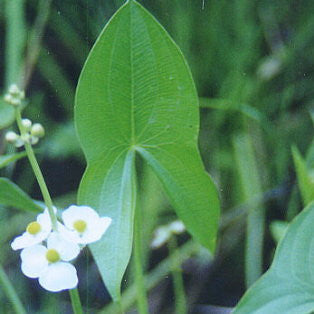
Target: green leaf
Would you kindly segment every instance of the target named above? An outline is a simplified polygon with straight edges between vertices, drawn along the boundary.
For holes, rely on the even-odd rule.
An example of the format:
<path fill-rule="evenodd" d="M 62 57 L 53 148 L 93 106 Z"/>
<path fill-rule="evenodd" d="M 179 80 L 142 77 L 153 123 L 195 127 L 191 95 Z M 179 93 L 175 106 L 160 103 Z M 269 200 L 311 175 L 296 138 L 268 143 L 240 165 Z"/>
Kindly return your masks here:
<path fill-rule="evenodd" d="M 0 130 L 5 128 L 11 125 L 13 122 L 15 118 L 14 108 L 10 105 L 6 103 L 3 99 L 0 99 L 0 118 L 1 116 L 0 123 Z"/>
<path fill-rule="evenodd" d="M 284 236 L 286 232 L 289 225 L 289 223 L 285 221 L 282 221 L 276 220 L 270 223 L 270 231 L 272 236 L 276 243 L 278 243 Z"/>
<path fill-rule="evenodd" d="M 314 222 L 314 205 L 312 202 L 308 207 L 303 210 L 293 221 L 288 228 L 284 238 L 280 242 L 276 251 L 273 263 L 268 271 L 251 287 L 240 301 L 233 314 L 266 314 L 273 313 L 300 314 L 313 313 L 314 309 L 314 276 L 313 267 L 314 247 L 313 243 L 314 235 L 313 220 Z"/>
<path fill-rule="evenodd" d="M 207 98 L 201 97 L 200 100 L 200 107 L 202 108 L 206 108 L 223 110 L 227 110 L 238 111 L 249 118 L 250 118 L 260 123 L 262 123 L 266 121 L 265 117 L 260 111 L 255 108 L 251 106 L 246 104 L 236 103 L 231 100 L 227 99 L 217 98 Z"/>
<path fill-rule="evenodd" d="M 219 204 L 216 187 L 204 170 L 197 146 L 197 140 L 199 128 L 199 108 L 198 99 L 192 77 L 181 52 L 158 22 L 141 6 L 136 1 L 128 1 L 114 16 L 102 32 L 90 54 L 80 77 L 76 97 L 75 120 L 80 141 L 87 160 L 88 166 L 79 188 L 79 203 L 93 206 L 102 215 L 112 216 L 114 222 L 103 240 L 91 247 L 104 281 L 114 299 L 119 299 L 120 283 L 131 253 L 135 195 L 135 175 L 132 164 L 136 152 L 151 165 L 164 187 L 173 206 L 181 220 L 185 223 L 188 231 L 203 245 L 213 251 L 215 246 L 219 212 Z"/>
<path fill-rule="evenodd" d="M 19 153 L 11 154 L 0 156 L 0 169 L 5 167 L 12 162 L 13 162 L 25 157 L 26 156 L 26 152 L 21 152 Z"/>
<path fill-rule="evenodd" d="M 306 161 L 304 160 L 296 146 L 292 146 L 292 153 L 295 167 L 298 181 L 299 188 L 301 192 L 303 203 L 306 207 L 310 202 L 314 200 L 314 179 L 313 172 L 311 176 L 311 174 L 310 169 L 307 168 Z"/>
<path fill-rule="evenodd" d="M 3 205 L 8 206 L 27 211 L 36 212 L 40 212 L 42 211 L 42 207 L 35 202 L 22 190 L 16 185 L 8 179 L 6 178 L 0 178 L 0 204 Z"/>
<path fill-rule="evenodd" d="M 256 201 L 256 198 L 261 196 L 263 192 L 260 178 L 254 151 L 254 149 L 250 135 L 243 133 L 233 137 L 233 143 L 237 170 L 238 170 L 241 187 L 242 200 L 249 203 L 250 210 L 247 217 L 246 236 L 245 261 L 245 274 L 247 287 L 256 281 L 262 273 L 263 257 L 263 249 L 265 222 L 265 209 L 261 203 Z"/>
<path fill-rule="evenodd" d="M 125 150 L 122 152 L 115 150 L 107 154 L 91 165 L 86 172 L 81 186 L 79 199 L 81 204 L 87 204 L 97 209 L 103 214 L 112 218 L 112 223 L 103 239 L 90 246 L 92 253 L 104 279 L 107 288 L 115 299 L 119 299 L 120 295 L 120 283 L 131 255 L 133 235 L 133 224 L 135 205 L 136 192 L 134 162 L 134 152 Z"/>

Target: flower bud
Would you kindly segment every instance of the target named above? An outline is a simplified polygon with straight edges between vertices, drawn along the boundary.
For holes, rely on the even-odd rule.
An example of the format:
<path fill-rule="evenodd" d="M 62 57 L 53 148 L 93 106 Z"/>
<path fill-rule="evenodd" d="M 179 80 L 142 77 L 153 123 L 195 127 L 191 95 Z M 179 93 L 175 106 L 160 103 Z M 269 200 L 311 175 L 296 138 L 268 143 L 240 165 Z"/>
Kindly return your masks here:
<path fill-rule="evenodd" d="M 23 126 L 27 132 L 30 131 L 32 124 L 31 120 L 27 119 L 22 119 L 22 124 Z"/>
<path fill-rule="evenodd" d="M 37 144 L 39 140 L 39 138 L 35 136 L 31 136 L 30 139 L 30 143 L 33 145 Z"/>
<path fill-rule="evenodd" d="M 41 138 L 42 137 L 45 135 L 45 131 L 42 125 L 38 123 L 35 123 L 31 128 L 31 135 L 37 137 Z"/>
<path fill-rule="evenodd" d="M 12 97 L 9 103 L 14 106 L 16 107 L 21 105 L 21 100 L 17 98 L 13 97 Z"/>
<path fill-rule="evenodd" d="M 21 137 L 18 137 L 18 138 L 14 144 L 14 146 L 18 148 L 24 146 L 25 142 Z"/>
<path fill-rule="evenodd" d="M 8 91 L 10 92 L 8 93 L 14 96 L 16 96 L 20 94 L 20 90 L 16 84 L 11 84 Z"/>
<path fill-rule="evenodd" d="M 5 137 L 6 141 L 10 143 L 15 144 L 15 143 L 18 139 L 19 137 L 15 132 L 11 131 L 10 131 L 6 133 Z"/>
<path fill-rule="evenodd" d="M 4 97 L 4 101 L 10 104 L 11 104 L 13 98 L 10 94 L 6 94 Z"/>

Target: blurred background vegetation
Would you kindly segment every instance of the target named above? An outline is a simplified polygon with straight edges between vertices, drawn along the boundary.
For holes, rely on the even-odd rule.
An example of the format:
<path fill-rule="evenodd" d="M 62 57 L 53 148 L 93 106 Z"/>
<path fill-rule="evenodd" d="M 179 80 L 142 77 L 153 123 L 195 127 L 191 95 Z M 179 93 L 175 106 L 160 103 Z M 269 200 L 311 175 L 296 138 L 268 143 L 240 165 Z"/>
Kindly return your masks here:
<path fill-rule="evenodd" d="M 306 186 L 313 185 L 314 147 L 312 143 L 313 128 L 314 84 L 314 2 L 309 0 L 171 0 L 140 0 L 142 4 L 160 21 L 182 50 L 191 68 L 200 98 L 201 123 L 199 144 L 205 166 L 218 185 L 222 207 L 222 216 L 217 254 L 214 259 L 185 234 L 158 249 L 151 250 L 149 246 L 157 226 L 170 223 L 175 217 L 154 175 L 139 160 L 140 182 L 140 199 L 145 227 L 142 231 L 147 284 L 149 288 L 151 313 L 184 313 L 184 301 L 181 280 L 183 281 L 187 305 L 191 313 L 228 313 L 227 307 L 233 307 L 246 290 L 270 265 L 276 243 L 282 234 L 285 226 L 314 196 Z M 37 148 L 37 154 L 49 187 L 57 205 L 63 207 L 75 202 L 77 189 L 85 166 L 84 157 L 75 136 L 73 113 L 75 89 L 79 75 L 89 50 L 107 21 L 124 1 L 120 0 L 1 0 L 0 5 L 0 91 L 5 92 L 9 84 L 16 82 L 25 87 L 28 102 L 23 115 L 45 126 L 47 136 Z M 32 218 L 31 214 L 4 207 L 0 214 L 0 262 L 19 294 L 29 313 L 66 313 L 71 311 L 67 293 L 49 294 L 38 287 L 37 281 L 25 278 L 19 270 L 19 256 L 10 250 L 9 244 L 13 236 L 23 231 L 25 224 Z M 106 313 L 114 312 L 91 256 L 87 253 L 79 261 L 80 290 L 83 305 L 89 307 L 91 314 L 101 309 Z M 10 178 L 35 199 L 42 199 L 27 159 L 23 159 L 0 170 L 0 175 Z M 3 137 L 6 130 L 15 128 L 8 106 L 0 101 L 0 154 L 13 153 L 13 148 L 5 144 Z M 132 261 L 125 279 L 123 303 L 126 309 L 131 310 L 137 297 L 132 285 Z M 0 287 L 0 312 L 11 313 L 10 303 Z"/>

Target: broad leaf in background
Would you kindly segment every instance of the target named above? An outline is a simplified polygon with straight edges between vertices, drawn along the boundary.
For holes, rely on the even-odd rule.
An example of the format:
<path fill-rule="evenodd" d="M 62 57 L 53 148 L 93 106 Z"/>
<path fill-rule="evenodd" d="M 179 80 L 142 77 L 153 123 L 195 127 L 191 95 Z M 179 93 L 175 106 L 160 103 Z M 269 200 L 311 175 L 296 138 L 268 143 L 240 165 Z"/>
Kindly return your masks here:
<path fill-rule="evenodd" d="M 0 100 L 0 118 L 1 116 L 0 123 L 0 129 L 3 129 L 11 125 L 13 122 L 15 118 L 14 108 L 10 105 L 3 101 L 5 100 L 1 99 Z"/>
<path fill-rule="evenodd" d="M 296 146 L 292 146 L 292 153 L 298 181 L 298 185 L 301 192 L 303 202 L 304 206 L 308 205 L 310 202 L 314 200 L 314 175 L 313 170 L 311 174 L 311 170 L 307 167 L 306 161 L 304 160 Z"/>
<path fill-rule="evenodd" d="M 76 97 L 75 120 L 80 141 L 87 159 L 88 166 L 80 186 L 78 203 L 93 206 L 102 215 L 112 216 L 113 222 L 103 240 L 91 247 L 94 256 L 107 287 L 114 299 L 120 299 L 120 284 L 131 254 L 135 197 L 135 184 L 134 159 L 136 151 L 150 164 L 160 180 L 179 217 L 185 224 L 189 232 L 203 245 L 213 251 L 215 246 L 219 212 L 219 202 L 216 188 L 211 179 L 204 170 L 197 146 L 199 126 L 199 114 L 198 99 L 193 80 L 181 52 L 158 22 L 141 6 L 137 2 L 130 0 L 115 14 L 98 39 L 90 54 L 80 77 Z"/>
<path fill-rule="evenodd" d="M 13 162 L 25 157 L 26 156 L 26 152 L 19 152 L 21 153 L 9 154 L 0 156 L 0 169 L 5 167 L 12 162 Z"/>
<path fill-rule="evenodd" d="M 280 242 L 276 251 L 273 263 L 270 268 L 246 293 L 235 309 L 234 314 L 267 314 L 271 313 L 302 314 L 313 313 L 314 309 L 314 273 L 313 269 L 314 247 L 313 243 L 314 235 L 313 220 L 314 222 L 314 202 L 307 206 L 293 221 L 288 228 L 284 237 Z"/>
<path fill-rule="evenodd" d="M 0 205 L 10 206 L 19 209 L 26 211 L 36 212 L 40 212 L 42 211 L 42 207 L 35 202 L 22 190 L 16 185 L 8 179 L 6 178 L 0 178 Z"/>

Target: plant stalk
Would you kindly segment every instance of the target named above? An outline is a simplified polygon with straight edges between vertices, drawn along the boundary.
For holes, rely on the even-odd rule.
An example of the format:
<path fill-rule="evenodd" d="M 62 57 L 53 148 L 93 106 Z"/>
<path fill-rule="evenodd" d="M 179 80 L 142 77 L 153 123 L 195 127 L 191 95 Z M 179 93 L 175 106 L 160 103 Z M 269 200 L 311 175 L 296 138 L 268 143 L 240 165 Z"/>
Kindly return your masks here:
<path fill-rule="evenodd" d="M 10 281 L 3 268 L 1 264 L 0 267 L 0 284 L 2 285 L 4 292 L 8 298 L 12 303 L 14 309 L 17 314 L 25 314 L 27 313 L 22 304 L 22 303 L 19 298 L 17 293 L 14 288 L 14 287 Z"/>
<path fill-rule="evenodd" d="M 52 226 L 54 230 L 57 230 L 57 219 L 53 209 L 53 204 L 46 184 L 42 173 L 38 163 L 32 147 L 30 143 L 26 142 L 25 143 L 25 149 L 30 163 L 39 185 L 41 191 L 43 196 L 44 201 L 48 209 L 49 214 L 52 222 Z M 26 131 L 22 123 L 22 120 L 21 113 L 19 108 L 17 108 L 15 112 L 16 119 L 18 127 L 22 136 L 24 135 L 25 136 L 27 132 Z"/>
<path fill-rule="evenodd" d="M 140 314 L 149 314 L 148 307 L 148 303 L 146 290 L 144 280 L 142 260 L 143 260 L 142 255 L 143 254 L 142 250 L 141 231 L 140 233 L 141 227 L 141 219 L 140 212 L 139 208 L 136 208 L 135 217 L 134 243 L 134 255 L 135 277 L 135 283 L 137 291 L 137 298 L 138 310 Z"/>
<path fill-rule="evenodd" d="M 74 314 L 83 314 L 83 311 L 80 299 L 79 293 L 77 288 L 73 289 L 70 289 L 69 292 L 71 300 L 72 306 L 72 307 Z"/>
<path fill-rule="evenodd" d="M 175 299 L 175 313 L 178 314 L 186 314 L 187 312 L 187 307 L 185 295 L 184 284 L 182 273 L 181 265 L 174 263 L 173 268 L 171 272 L 173 280 L 173 284 Z M 176 256 L 177 252 L 177 241 L 175 237 L 175 235 L 173 235 L 169 241 L 168 245 L 169 253 L 170 256 Z"/>

